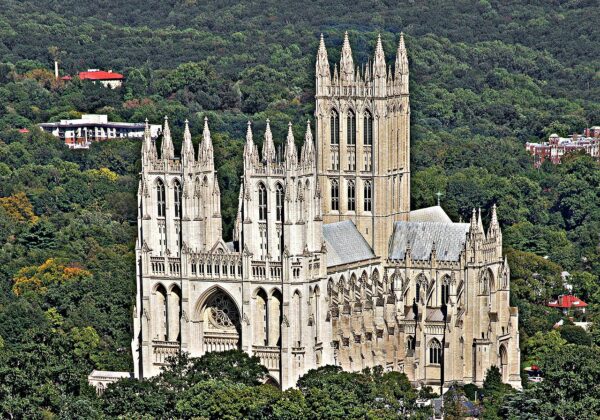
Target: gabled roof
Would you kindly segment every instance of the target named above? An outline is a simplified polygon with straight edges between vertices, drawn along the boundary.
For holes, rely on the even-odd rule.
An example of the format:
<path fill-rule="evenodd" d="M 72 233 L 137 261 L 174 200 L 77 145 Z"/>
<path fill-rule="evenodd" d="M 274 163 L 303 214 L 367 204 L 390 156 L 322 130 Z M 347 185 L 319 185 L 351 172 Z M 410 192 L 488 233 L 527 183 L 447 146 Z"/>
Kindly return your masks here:
<path fill-rule="evenodd" d="M 417 222 L 396 222 L 390 245 L 389 254 L 389 259 L 404 259 L 407 248 L 410 247 L 411 251 L 411 256 L 413 260 L 429 260 L 435 243 L 436 255 L 437 259 L 443 261 L 458 261 L 461 252 L 464 248 L 469 227 L 469 223 Z"/>
<path fill-rule="evenodd" d="M 549 302 L 547 306 L 568 309 L 572 307 L 579 308 L 589 306 L 584 301 L 573 295 L 560 295 L 556 301 Z"/>
<path fill-rule="evenodd" d="M 110 71 L 104 71 L 99 70 L 95 71 L 88 71 L 80 72 L 78 76 L 80 80 L 121 80 L 125 77 L 122 74 Z"/>
<path fill-rule="evenodd" d="M 411 211 L 409 215 L 409 220 L 412 222 L 431 222 L 452 223 L 452 220 L 450 218 L 440 206 L 433 206 L 431 207 L 424 208 Z"/>
<path fill-rule="evenodd" d="M 357 229 L 352 221 L 344 221 L 323 225 L 323 236 L 325 240 L 327 249 L 327 266 L 331 267 L 375 258 L 375 254 L 369 245 Z"/>

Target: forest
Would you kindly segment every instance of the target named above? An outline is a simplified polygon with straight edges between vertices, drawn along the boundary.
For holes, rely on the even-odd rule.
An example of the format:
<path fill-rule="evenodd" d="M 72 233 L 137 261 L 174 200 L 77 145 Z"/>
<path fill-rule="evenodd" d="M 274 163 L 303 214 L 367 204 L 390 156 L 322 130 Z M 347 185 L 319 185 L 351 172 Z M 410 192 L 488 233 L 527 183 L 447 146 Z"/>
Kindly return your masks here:
<path fill-rule="evenodd" d="M 338 60 L 344 33 L 347 29 L 356 63 L 367 63 L 380 33 L 388 62 L 393 60 L 400 31 L 405 34 L 410 64 L 412 208 L 434 205 L 440 191 L 442 208 L 455 220 L 469 218 L 472 207 L 481 207 L 486 220 L 496 203 L 511 271 L 511 300 L 519 309 L 522 366 L 538 364 L 545 370 L 545 381 L 517 393 L 502 386 L 492 370 L 483 389 L 456 389 L 481 405 L 485 418 L 587 418 L 600 412 L 600 327 L 600 164 L 585 155 L 569 155 L 560 166 L 545 164 L 536 170 L 523 145 L 528 141 L 545 141 L 551 132 L 564 136 L 600 123 L 600 9 L 594 0 L 428 1 L 294 2 L 290 1 L 104 0 L 4 0 L 0 9 L 0 413 L 7 418 L 302 418 L 387 418 L 428 416 L 414 404 L 419 395 L 402 376 L 374 371 L 350 374 L 326 368 L 301 377 L 298 389 L 282 392 L 256 382 L 261 373 L 256 361 L 238 354 L 190 361 L 183 357 L 157 379 L 139 382 L 124 381 L 100 398 L 86 384 L 91 369 L 131 371 L 130 341 L 135 282 L 136 201 L 141 143 L 131 140 L 95 144 L 90 150 L 71 150 L 35 127 L 37 123 L 77 117 L 84 113 L 105 113 L 114 121 L 159 123 L 168 114 L 177 148 L 181 142 L 184 120 L 189 119 L 196 146 L 200 138 L 204 116 L 209 117 L 222 196 L 225 237 L 230 239 L 237 203 L 246 121 L 252 120 L 258 134 L 269 117 L 277 146 L 283 143 L 289 120 L 299 140 L 305 123 L 314 111 L 314 63 L 320 33 L 324 35 L 332 66 Z M 544 304 L 564 292 L 561 275 L 568 270 L 574 293 L 590 305 L 579 319 L 594 322 L 588 333 Z M 61 75 L 74 75 L 89 68 L 111 69 L 126 75 L 123 88 L 111 90 L 89 82 L 54 80 L 53 62 L 58 59 Z M 221 375 L 214 365 L 228 365 L 233 357 L 247 362 Z M 448 406 L 455 418 L 465 414 L 449 400 Z M 562 318 L 565 324 L 557 330 L 552 326 Z"/>

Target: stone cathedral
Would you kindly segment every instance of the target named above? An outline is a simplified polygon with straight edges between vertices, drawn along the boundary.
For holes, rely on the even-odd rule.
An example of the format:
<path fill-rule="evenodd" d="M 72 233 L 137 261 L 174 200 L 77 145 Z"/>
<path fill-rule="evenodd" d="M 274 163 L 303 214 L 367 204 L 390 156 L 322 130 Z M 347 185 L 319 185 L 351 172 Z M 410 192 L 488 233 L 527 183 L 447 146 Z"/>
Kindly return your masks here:
<path fill-rule="evenodd" d="M 138 192 L 137 293 L 132 346 L 136 378 L 158 375 L 168 357 L 182 351 L 198 357 L 207 352 L 240 349 L 259 358 L 271 373 L 267 380 L 284 388 L 294 387 L 298 378 L 309 370 L 330 364 L 356 371 L 375 366 L 405 373 L 416 386 L 448 387 L 452 382 L 482 384 L 487 370 L 494 365 L 500 368 L 504 382 L 520 388 L 520 359 L 517 309 L 509 305 L 510 270 L 502 254 L 502 235 L 494 207 L 487 232 L 483 226 L 481 213 L 474 211 L 469 223 L 453 223 L 439 206 L 410 211 L 410 117 L 408 56 L 401 34 L 394 65 L 387 66 L 381 40 L 377 40 L 374 57 L 366 66 L 355 66 L 347 33 L 338 65 L 331 67 L 322 36 L 316 59 L 315 123 L 307 122 L 303 146 L 299 151 L 290 126 L 283 153 L 276 153 L 268 119 L 260 154 L 250 122 L 246 134 L 243 175 L 233 241 L 223 241 L 219 184 L 215 170 L 210 129 L 205 119 L 203 138 L 196 154 L 187 123 L 179 158 L 175 153 L 166 118 L 160 154 L 148 131 L 143 142 L 141 179 Z"/>

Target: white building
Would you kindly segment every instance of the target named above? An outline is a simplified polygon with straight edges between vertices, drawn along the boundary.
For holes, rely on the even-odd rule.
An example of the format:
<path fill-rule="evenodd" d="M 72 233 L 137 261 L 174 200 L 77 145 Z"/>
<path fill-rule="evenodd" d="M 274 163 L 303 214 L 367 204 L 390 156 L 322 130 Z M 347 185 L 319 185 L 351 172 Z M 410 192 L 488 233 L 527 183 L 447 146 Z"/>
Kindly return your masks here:
<path fill-rule="evenodd" d="M 44 123 L 38 125 L 43 130 L 50 133 L 59 138 L 70 148 L 75 149 L 86 149 L 90 147 L 91 143 L 96 142 L 122 138 L 144 138 L 145 123 L 108 122 L 108 115 L 94 114 L 84 114 L 80 119 L 62 120 L 60 122 Z M 151 138 L 156 139 L 162 131 L 162 126 L 153 124 L 149 126 Z"/>

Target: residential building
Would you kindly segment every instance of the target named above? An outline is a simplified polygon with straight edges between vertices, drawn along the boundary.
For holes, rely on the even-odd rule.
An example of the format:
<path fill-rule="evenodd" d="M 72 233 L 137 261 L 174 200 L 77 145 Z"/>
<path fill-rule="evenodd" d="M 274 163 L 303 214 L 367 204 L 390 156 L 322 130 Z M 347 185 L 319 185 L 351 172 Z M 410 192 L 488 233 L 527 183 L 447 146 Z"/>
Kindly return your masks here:
<path fill-rule="evenodd" d="M 590 128 L 586 128 L 582 134 L 574 134 L 570 137 L 561 137 L 556 134 L 550 135 L 548 142 L 536 143 L 526 143 L 526 148 L 529 153 L 534 156 L 534 163 L 535 167 L 540 167 L 543 162 L 548 160 L 554 164 L 560 164 L 562 158 L 565 154 L 573 152 L 582 151 L 600 161 L 600 126 L 595 126 Z"/>
<path fill-rule="evenodd" d="M 38 125 L 43 130 L 50 133 L 59 138 L 70 148 L 75 149 L 88 149 L 93 142 L 105 141 L 113 139 L 126 138 L 143 138 L 145 131 L 145 123 L 108 122 L 108 115 L 98 114 L 84 114 L 80 119 L 62 120 L 58 122 L 44 123 Z M 161 134 L 162 130 L 161 125 L 148 125 L 151 138 L 155 139 Z"/>

